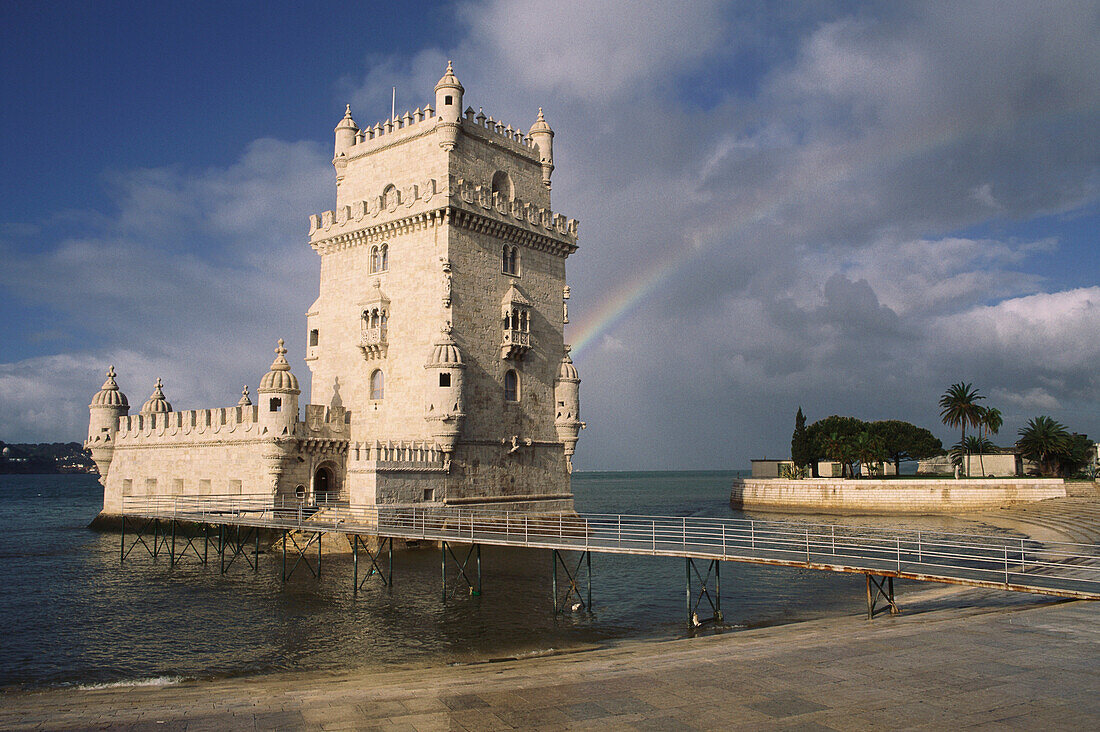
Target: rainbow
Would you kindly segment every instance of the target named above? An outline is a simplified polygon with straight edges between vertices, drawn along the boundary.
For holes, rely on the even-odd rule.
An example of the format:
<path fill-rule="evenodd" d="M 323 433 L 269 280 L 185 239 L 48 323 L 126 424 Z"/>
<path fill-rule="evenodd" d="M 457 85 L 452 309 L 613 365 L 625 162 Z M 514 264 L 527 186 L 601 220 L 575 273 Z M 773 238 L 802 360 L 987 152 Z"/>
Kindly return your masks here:
<path fill-rule="evenodd" d="M 709 240 L 685 249 L 676 256 L 663 257 L 639 276 L 626 282 L 577 323 L 577 336 L 572 340 L 574 356 L 579 356 L 625 319 L 641 301 L 658 289 L 676 273 L 733 235 L 773 216 L 789 203 L 802 200 L 809 194 L 843 180 L 858 177 L 860 173 L 887 164 L 897 167 L 919 157 L 980 136 L 1006 132 L 1018 126 L 1057 122 L 1080 111 L 1092 111 L 1095 107 L 1082 105 L 1060 110 L 1048 110 L 1011 120 L 1005 120 L 994 126 L 970 129 L 962 133 L 949 129 L 913 139 L 912 144 L 900 150 L 868 159 L 858 166 L 835 165 L 831 175 L 816 178 L 814 184 L 789 190 L 786 195 L 749 213 L 735 226 L 724 230 L 725 236 L 709 236 Z"/>

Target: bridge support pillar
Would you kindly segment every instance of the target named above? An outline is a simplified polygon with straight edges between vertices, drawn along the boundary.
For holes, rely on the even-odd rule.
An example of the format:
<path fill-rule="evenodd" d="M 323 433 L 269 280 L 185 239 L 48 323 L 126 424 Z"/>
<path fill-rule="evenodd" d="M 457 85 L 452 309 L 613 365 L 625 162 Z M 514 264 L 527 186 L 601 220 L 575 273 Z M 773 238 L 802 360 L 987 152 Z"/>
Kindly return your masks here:
<path fill-rule="evenodd" d="M 687 581 L 686 598 L 687 620 L 689 627 L 696 628 L 706 623 L 718 623 L 722 621 L 720 585 L 720 560 L 710 560 L 705 575 L 700 573 L 693 558 L 687 557 L 685 561 L 686 577 Z M 706 599 L 711 608 L 712 617 L 701 619 L 697 613 L 703 599 Z M 693 593 L 692 582 L 693 573 L 700 583 L 700 592 L 696 597 Z M 713 573 L 715 594 L 712 596 L 708 587 Z"/>
<path fill-rule="evenodd" d="M 310 532 L 305 544 L 300 545 L 295 537 L 288 531 L 283 531 L 282 540 L 282 578 L 285 583 L 300 565 L 304 565 L 315 578 L 320 578 L 322 558 L 321 538 L 324 532 L 316 531 Z M 294 550 L 295 560 L 289 572 L 287 570 L 287 560 L 288 550 L 287 543 L 288 537 Z M 317 547 L 317 562 L 315 567 L 311 563 L 306 553 L 315 543 Z"/>
<path fill-rule="evenodd" d="M 867 572 L 866 578 L 867 615 L 868 621 L 873 618 L 877 610 L 884 609 L 877 606 L 879 599 L 883 599 L 884 605 L 888 607 L 891 615 L 899 614 L 900 610 L 895 601 L 894 595 L 893 576 L 880 577 Z"/>
<path fill-rule="evenodd" d="M 441 541 L 441 563 L 442 599 L 445 603 L 449 598 L 453 598 L 458 590 L 460 579 L 464 582 L 468 588 L 471 596 L 480 596 L 482 592 L 481 544 L 471 544 L 464 558 L 461 562 L 454 553 L 450 544 L 445 541 Z M 459 571 L 454 586 L 449 595 L 447 589 L 447 566 L 448 556 Z M 467 573 L 471 558 L 475 560 L 472 570 L 476 570 L 476 578 L 472 580 Z"/>
<path fill-rule="evenodd" d="M 582 611 L 590 613 L 592 606 L 592 589 L 591 552 L 586 550 L 581 552 L 572 571 L 566 560 L 564 551 L 552 549 L 552 594 L 555 614 L 564 613 L 568 607 L 570 611 Z M 564 593 L 560 594 L 558 590 L 558 569 L 559 563 L 564 573 L 568 584 Z M 586 585 L 587 595 L 582 598 L 579 586 L 582 564 L 585 568 Z"/>
<path fill-rule="evenodd" d="M 353 554 L 354 578 L 353 590 L 356 594 L 369 579 L 376 574 L 384 585 L 392 588 L 393 574 L 393 537 L 382 537 L 377 553 L 372 553 L 367 543 L 358 534 L 351 534 Z M 361 547 L 366 554 L 371 564 L 361 583 L 359 579 L 359 551 Z M 379 563 L 381 559 L 383 548 L 387 548 L 388 558 L 388 571 L 384 572 Z"/>

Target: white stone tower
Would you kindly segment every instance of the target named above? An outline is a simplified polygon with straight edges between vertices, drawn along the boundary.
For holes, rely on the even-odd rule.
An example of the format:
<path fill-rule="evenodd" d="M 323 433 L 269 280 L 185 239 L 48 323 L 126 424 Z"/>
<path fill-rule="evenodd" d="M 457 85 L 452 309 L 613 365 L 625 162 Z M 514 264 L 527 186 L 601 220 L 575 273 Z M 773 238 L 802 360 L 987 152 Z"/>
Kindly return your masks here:
<path fill-rule="evenodd" d="M 435 103 L 361 129 L 348 108 L 335 129 L 336 208 L 311 218 L 310 244 L 321 257 L 320 295 L 307 314 L 308 346 L 306 360 L 312 372 L 311 402 L 346 407 L 351 448 L 347 469 L 348 495 L 353 502 L 436 501 L 452 505 L 498 503 L 545 511 L 571 510 L 570 463 L 580 427 L 577 375 L 563 345 L 566 258 L 577 249 L 577 222 L 550 211 L 553 133 L 541 109 L 529 133 L 463 106 L 465 91 L 450 64 L 435 88 Z"/>

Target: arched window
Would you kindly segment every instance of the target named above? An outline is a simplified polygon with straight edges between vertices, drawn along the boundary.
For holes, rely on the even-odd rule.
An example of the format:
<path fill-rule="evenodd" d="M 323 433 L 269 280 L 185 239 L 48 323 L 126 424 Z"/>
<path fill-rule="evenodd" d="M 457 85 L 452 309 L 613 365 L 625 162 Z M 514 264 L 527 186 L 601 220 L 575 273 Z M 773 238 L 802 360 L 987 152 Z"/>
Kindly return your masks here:
<path fill-rule="evenodd" d="M 370 400 L 382 400 L 384 397 L 384 375 L 381 369 L 373 371 L 370 378 Z"/>
<path fill-rule="evenodd" d="M 491 193 L 499 193 L 501 198 L 506 201 L 511 201 L 513 198 L 513 187 L 509 175 L 503 171 L 497 171 L 492 178 L 491 189 Z"/>
<path fill-rule="evenodd" d="M 381 338 L 384 340 L 386 339 L 388 327 L 388 316 L 384 308 L 381 312 L 379 321 L 380 333 Z"/>
<path fill-rule="evenodd" d="M 510 246 L 505 245 L 502 250 L 502 273 L 510 273 Z"/>
<path fill-rule="evenodd" d="M 520 397 L 520 387 L 518 374 L 515 370 L 511 369 L 504 374 L 504 393 L 505 401 L 510 402 L 518 402 Z"/>
<path fill-rule="evenodd" d="M 370 251 L 369 260 L 369 272 L 374 273 L 378 272 L 380 267 L 379 249 L 377 246 L 373 246 Z"/>
<path fill-rule="evenodd" d="M 379 271 L 388 271 L 388 244 L 382 244 L 380 248 L 379 265 Z"/>
<path fill-rule="evenodd" d="M 510 257 L 509 272 L 514 275 L 519 275 L 518 247 L 511 247 Z"/>

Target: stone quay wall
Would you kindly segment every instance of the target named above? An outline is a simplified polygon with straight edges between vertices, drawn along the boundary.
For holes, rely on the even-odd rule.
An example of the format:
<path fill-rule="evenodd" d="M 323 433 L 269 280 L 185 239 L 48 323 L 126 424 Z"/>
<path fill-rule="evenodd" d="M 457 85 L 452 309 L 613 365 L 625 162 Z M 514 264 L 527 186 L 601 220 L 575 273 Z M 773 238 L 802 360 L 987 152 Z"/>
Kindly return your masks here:
<path fill-rule="evenodd" d="M 888 480 L 815 478 L 797 480 L 745 478 L 733 482 L 730 501 L 732 508 L 804 513 L 866 513 L 949 514 L 987 510 L 1017 504 L 1066 497 L 1066 489 L 1062 479 L 1009 478 L 992 480 L 944 479 L 892 479 Z"/>

